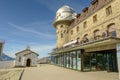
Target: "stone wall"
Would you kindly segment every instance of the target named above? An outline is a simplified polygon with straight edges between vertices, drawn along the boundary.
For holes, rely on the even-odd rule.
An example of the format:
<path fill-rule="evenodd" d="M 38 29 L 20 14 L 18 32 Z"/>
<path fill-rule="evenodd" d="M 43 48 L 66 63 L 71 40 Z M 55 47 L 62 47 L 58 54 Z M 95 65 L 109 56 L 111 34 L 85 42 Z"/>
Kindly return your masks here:
<path fill-rule="evenodd" d="M 0 61 L 0 68 L 11 68 L 15 67 L 15 60 L 11 60 L 13 61 Z"/>

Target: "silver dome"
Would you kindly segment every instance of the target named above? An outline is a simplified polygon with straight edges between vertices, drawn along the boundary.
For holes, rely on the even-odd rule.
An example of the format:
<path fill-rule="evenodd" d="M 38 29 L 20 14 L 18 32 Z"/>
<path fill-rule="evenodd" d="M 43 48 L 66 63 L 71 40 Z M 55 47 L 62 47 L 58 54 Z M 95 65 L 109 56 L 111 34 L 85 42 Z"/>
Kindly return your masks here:
<path fill-rule="evenodd" d="M 57 13 L 69 12 L 74 13 L 75 11 L 70 7 L 66 5 L 64 5 L 64 6 L 59 9 L 58 9 Z"/>
<path fill-rule="evenodd" d="M 70 7 L 66 5 L 64 6 L 59 9 L 58 10 L 56 14 L 56 16 L 55 21 L 64 20 L 71 20 L 75 18 L 76 16 L 76 14 L 74 10 Z"/>

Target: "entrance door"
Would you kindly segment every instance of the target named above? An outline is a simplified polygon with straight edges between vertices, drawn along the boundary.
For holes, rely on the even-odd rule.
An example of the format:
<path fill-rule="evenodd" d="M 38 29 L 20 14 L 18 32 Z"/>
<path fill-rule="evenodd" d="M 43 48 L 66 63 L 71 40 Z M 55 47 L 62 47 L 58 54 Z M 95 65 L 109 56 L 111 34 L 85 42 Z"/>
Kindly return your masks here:
<path fill-rule="evenodd" d="M 108 71 L 111 72 L 117 72 L 118 70 L 117 65 L 116 52 L 114 49 L 113 51 L 109 51 L 108 56 L 107 54 L 108 64 Z"/>
<path fill-rule="evenodd" d="M 26 66 L 29 67 L 31 66 L 31 59 L 27 59 Z"/>

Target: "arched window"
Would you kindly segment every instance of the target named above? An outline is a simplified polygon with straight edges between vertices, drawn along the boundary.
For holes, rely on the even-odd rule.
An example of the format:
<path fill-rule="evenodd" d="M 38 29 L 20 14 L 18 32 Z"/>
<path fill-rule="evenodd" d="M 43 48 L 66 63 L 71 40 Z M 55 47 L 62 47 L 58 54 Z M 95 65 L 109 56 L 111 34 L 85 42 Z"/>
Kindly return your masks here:
<path fill-rule="evenodd" d="M 79 37 L 76 39 L 77 41 L 76 45 L 77 44 L 80 42 L 80 38 Z"/>
<path fill-rule="evenodd" d="M 116 30 L 115 23 L 112 23 L 107 26 L 107 30 L 108 36 L 112 36 L 116 37 Z"/>
<path fill-rule="evenodd" d="M 85 34 L 83 38 L 83 43 L 89 42 L 88 35 L 89 34 Z"/>
<path fill-rule="evenodd" d="M 100 38 L 101 37 L 100 32 L 100 30 L 98 29 L 94 31 L 94 39 L 96 39 L 96 40 Z"/>

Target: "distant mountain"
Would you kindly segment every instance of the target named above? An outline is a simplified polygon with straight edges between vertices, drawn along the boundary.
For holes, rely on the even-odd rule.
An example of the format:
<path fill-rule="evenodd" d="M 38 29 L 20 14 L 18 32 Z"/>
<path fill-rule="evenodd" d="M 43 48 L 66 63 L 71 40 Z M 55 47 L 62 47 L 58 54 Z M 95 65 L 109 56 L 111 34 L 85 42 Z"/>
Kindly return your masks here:
<path fill-rule="evenodd" d="M 2 61 L 6 61 L 15 60 L 15 58 L 13 58 L 3 53 L 2 56 Z"/>

